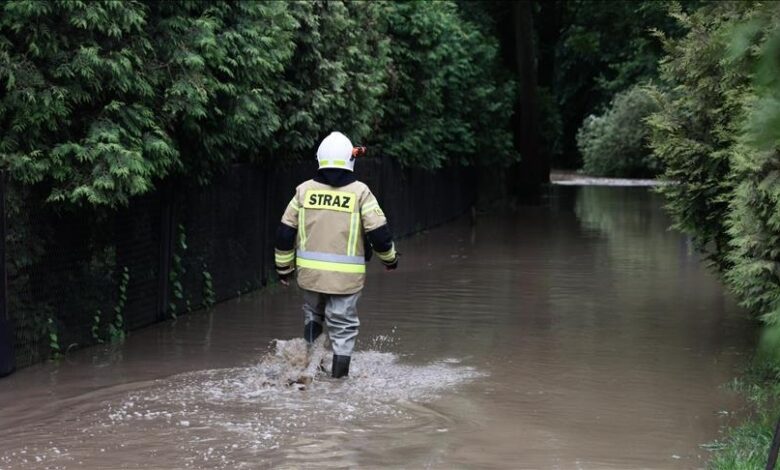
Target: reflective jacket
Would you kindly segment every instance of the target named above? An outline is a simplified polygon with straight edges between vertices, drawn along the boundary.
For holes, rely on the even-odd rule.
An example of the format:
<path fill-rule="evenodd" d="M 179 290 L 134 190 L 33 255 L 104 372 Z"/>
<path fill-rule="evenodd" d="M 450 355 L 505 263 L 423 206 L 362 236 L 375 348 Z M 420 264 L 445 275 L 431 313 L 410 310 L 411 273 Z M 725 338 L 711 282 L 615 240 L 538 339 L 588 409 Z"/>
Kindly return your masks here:
<path fill-rule="evenodd" d="M 276 268 L 280 275 L 288 274 L 297 268 L 297 280 L 300 287 L 312 291 L 331 294 L 352 294 L 361 290 L 364 284 L 366 265 L 364 234 L 387 233 L 377 242 L 372 242 L 378 257 L 386 264 L 390 265 L 396 261 L 396 251 L 386 226 L 387 220 L 375 197 L 364 183 L 356 180 L 338 188 L 313 179 L 298 186 L 282 217 L 282 229 L 288 228 L 297 232 L 294 247 L 277 242 L 275 253 Z"/>

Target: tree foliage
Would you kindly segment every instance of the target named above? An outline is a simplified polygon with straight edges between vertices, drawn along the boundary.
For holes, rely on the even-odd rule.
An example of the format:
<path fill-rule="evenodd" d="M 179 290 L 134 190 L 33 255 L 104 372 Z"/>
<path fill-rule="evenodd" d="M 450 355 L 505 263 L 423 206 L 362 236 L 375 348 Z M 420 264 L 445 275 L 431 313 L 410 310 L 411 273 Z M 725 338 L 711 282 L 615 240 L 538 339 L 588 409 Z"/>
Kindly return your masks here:
<path fill-rule="evenodd" d="M 726 278 L 745 306 L 760 314 L 769 325 L 780 326 L 780 111 L 776 108 L 780 94 L 780 80 L 777 75 L 780 47 L 780 8 L 775 4 L 764 4 L 751 9 L 746 15 L 747 21 L 739 24 L 730 31 L 733 45 L 725 63 L 733 68 L 749 65 L 751 83 L 744 97 L 742 114 L 734 124 L 738 137 L 730 152 L 735 184 L 727 221 L 730 265 Z"/>
<path fill-rule="evenodd" d="M 511 133 L 507 125 L 514 105 L 514 82 L 503 77 L 499 69 L 497 40 L 486 35 L 477 25 L 459 16 L 457 4 L 445 2 L 405 2 L 386 5 L 391 62 L 385 120 L 382 126 L 381 140 L 386 152 L 409 164 L 431 168 L 439 166 L 449 158 L 462 162 L 497 162 L 510 163 L 515 160 Z"/>
<path fill-rule="evenodd" d="M 723 61 L 723 52 L 727 46 L 727 30 L 734 22 L 742 20 L 749 11 L 749 5 L 738 3 L 717 3 L 703 7 L 690 15 L 678 10 L 673 14 L 689 32 L 682 39 L 666 41 L 667 55 L 661 63 L 661 76 L 670 91 L 666 94 L 657 93 L 662 110 L 649 119 L 654 132 L 651 141 L 655 153 L 666 167 L 665 176 L 677 184 L 665 186 L 663 190 L 668 202 L 667 207 L 674 218 L 676 228 L 691 235 L 696 245 L 707 252 L 719 269 L 727 269 L 729 240 L 726 222 L 734 187 L 731 153 L 737 139 L 738 125 L 741 121 L 744 96 L 748 91 L 750 81 L 744 64 L 728 64 Z"/>
<path fill-rule="evenodd" d="M 15 179 L 29 183 L 43 182 L 51 187 L 49 200 L 109 205 L 126 203 L 129 197 L 149 191 L 156 179 L 178 172 L 200 179 L 239 154 L 255 151 L 278 128 L 279 118 L 271 79 L 282 71 L 292 52 L 291 39 L 295 22 L 282 3 L 152 2 L 22 1 L 5 2 L 0 20 L 0 78 L 6 90 L 0 102 L 0 121 L 5 132 L 0 137 L 0 157 Z"/>
<path fill-rule="evenodd" d="M 333 129 L 345 132 L 356 142 L 381 143 L 384 150 L 406 164 L 436 169 L 447 162 L 512 162 L 515 158 L 508 129 L 515 84 L 499 71 L 496 40 L 466 18 L 453 1 L 412 3 L 324 1 L 291 2 L 156 1 L 9 0 L 0 6 L 0 126 L 0 166 L 8 169 L 16 181 L 48 187 L 48 201 L 109 206 L 125 205 L 130 197 L 150 191 L 158 180 L 174 175 L 202 183 L 236 160 L 262 161 L 312 157 L 318 141 Z"/>
<path fill-rule="evenodd" d="M 389 6 L 376 2 L 318 1 L 289 3 L 287 7 L 298 24 L 294 39 L 294 56 L 286 65 L 280 91 L 282 97 L 281 124 L 270 144 L 275 154 L 290 157 L 301 156 L 312 157 L 318 141 L 335 129 L 342 131 L 355 142 L 363 142 L 375 132 L 385 112 L 384 94 L 386 90 L 389 61 L 389 41 L 382 13 Z"/>
<path fill-rule="evenodd" d="M 672 89 L 663 101 L 663 110 L 652 117 L 654 150 L 667 166 L 666 176 L 677 183 L 663 188 L 678 228 L 690 234 L 700 248 L 705 249 L 743 304 L 772 325 L 780 320 L 780 178 L 780 143 L 770 110 L 766 105 L 778 91 L 777 76 L 767 72 L 776 62 L 776 42 L 780 36 L 780 12 L 775 4 L 745 3 L 716 3 L 689 15 L 677 12 L 677 17 L 690 31 L 683 39 L 668 42 L 669 54 L 662 64 L 663 75 Z"/>
<path fill-rule="evenodd" d="M 578 147 L 584 159 L 583 170 L 589 175 L 632 177 L 653 177 L 661 171 L 661 166 L 649 147 L 649 138 L 650 130 L 646 120 L 650 115 L 658 110 L 657 102 L 647 89 L 641 86 L 635 86 L 616 95 L 607 111 L 601 115 L 587 117 L 577 135 Z"/>
<path fill-rule="evenodd" d="M 655 32 L 659 31 L 672 38 L 679 36 L 684 30 L 668 13 L 671 1 L 627 2 L 604 0 L 575 0 L 554 2 L 559 10 L 560 25 L 555 33 L 543 35 L 542 51 L 553 57 L 547 59 L 551 69 L 549 82 L 539 82 L 552 97 L 557 108 L 547 108 L 547 114 L 560 114 L 552 120 L 560 122 L 561 130 L 550 133 L 547 145 L 557 145 L 557 165 L 576 166 L 580 163 L 576 155 L 575 136 L 587 115 L 604 113 L 615 94 L 639 83 L 646 83 L 658 79 L 658 61 L 664 54 L 664 49 Z M 686 1 L 681 3 L 685 9 L 692 9 L 697 1 Z M 552 138 L 562 139 L 558 142 L 549 140 Z"/>

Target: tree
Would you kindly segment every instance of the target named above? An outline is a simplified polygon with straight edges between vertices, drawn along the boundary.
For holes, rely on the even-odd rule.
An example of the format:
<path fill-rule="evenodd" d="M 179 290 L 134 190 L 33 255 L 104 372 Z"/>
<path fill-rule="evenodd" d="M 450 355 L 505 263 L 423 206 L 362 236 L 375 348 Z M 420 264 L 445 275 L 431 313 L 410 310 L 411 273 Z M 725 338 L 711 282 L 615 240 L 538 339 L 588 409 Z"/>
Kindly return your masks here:
<path fill-rule="evenodd" d="M 0 124 L 4 130 L 0 140 L 0 164 L 10 169 L 13 178 L 27 184 L 46 184 L 50 201 L 113 206 L 127 203 L 129 197 L 151 190 L 155 180 L 177 172 L 203 180 L 237 155 L 245 155 L 264 145 L 280 123 L 274 80 L 291 58 L 294 22 L 283 3 L 252 2 L 101 2 L 44 0 L 36 2 L 14 0 L 4 3 L 0 23 L 0 81 L 5 89 L 0 100 Z"/>
<path fill-rule="evenodd" d="M 728 69 L 749 72 L 750 82 L 738 96 L 741 97 L 742 112 L 732 117 L 735 140 L 729 150 L 734 186 L 726 223 L 729 240 L 727 281 L 744 306 L 760 315 L 766 323 L 777 328 L 780 323 L 780 113 L 776 107 L 780 93 L 778 54 L 780 50 L 780 9 L 771 4 L 760 4 L 745 11 L 743 16 L 747 21 L 728 26 L 724 31 L 731 43 L 730 54 L 722 61 Z"/>
<path fill-rule="evenodd" d="M 684 29 L 668 13 L 671 1 L 641 2 L 606 0 L 574 0 L 562 2 L 555 12 L 555 5 L 548 4 L 539 12 L 540 18 L 559 17 L 560 27 L 557 35 L 550 31 L 541 36 L 540 50 L 545 57 L 539 64 L 554 64 L 552 79 L 541 83 L 550 90 L 550 112 L 560 113 L 560 118 L 552 122 L 560 122 L 560 143 L 553 156 L 555 164 L 566 167 L 578 167 L 581 163 L 576 150 L 576 134 L 587 115 L 603 113 L 615 94 L 639 83 L 651 82 L 658 79 L 658 61 L 664 54 L 663 45 L 653 32 L 658 31 L 670 38 L 680 37 Z M 699 1 L 681 1 L 683 12 L 693 9 Z"/>
<path fill-rule="evenodd" d="M 535 194 L 539 192 L 539 186 L 549 182 L 550 162 L 542 157 L 539 147 L 539 109 L 537 79 L 538 70 L 533 18 L 531 1 L 526 0 L 512 3 L 512 18 L 514 29 L 514 51 L 516 56 L 515 63 L 519 79 L 520 95 L 517 111 L 519 118 L 515 136 L 522 159 L 514 173 L 515 193 L 524 194 Z"/>
<path fill-rule="evenodd" d="M 514 165 L 507 174 L 509 192 L 517 196 L 525 196 L 539 193 L 541 184 L 549 182 L 549 160 L 546 153 L 540 150 L 540 99 L 538 87 L 537 45 L 533 13 L 534 5 L 532 1 L 502 2 L 497 1 L 485 4 L 495 21 L 495 31 L 500 41 L 500 49 L 504 67 L 510 71 L 517 84 L 516 99 L 513 105 L 514 111 L 511 124 L 513 144 L 521 156 L 520 162 Z"/>
<path fill-rule="evenodd" d="M 724 29 L 743 19 L 750 9 L 750 4 L 720 3 L 706 6 L 689 15 L 678 9 L 674 15 L 689 32 L 681 39 L 666 39 L 667 56 L 661 61 L 661 76 L 670 92 L 666 94 L 657 93 L 662 110 L 649 119 L 653 132 L 651 143 L 656 155 L 666 166 L 666 178 L 677 183 L 663 187 L 669 210 L 675 221 L 675 227 L 692 236 L 696 245 L 707 252 L 709 257 L 721 269 L 728 269 L 729 236 L 726 221 L 733 190 L 731 151 L 737 140 L 737 129 L 741 120 L 744 94 L 749 91 L 749 76 L 745 64 L 728 66 L 723 60 L 723 52 L 727 47 Z"/>
<path fill-rule="evenodd" d="M 271 143 L 274 154 L 296 158 L 313 157 L 317 145 L 322 138 L 333 130 L 342 131 L 357 143 L 372 137 L 384 115 L 385 109 L 384 96 L 387 89 L 388 71 L 390 66 L 389 45 L 383 14 L 391 5 L 374 2 L 318 1 L 289 3 L 288 8 L 298 24 L 294 37 L 295 49 L 293 59 L 286 64 L 281 91 L 282 100 L 281 123 Z"/>
<path fill-rule="evenodd" d="M 516 159 L 508 126 L 514 99 L 514 83 L 499 70 L 497 41 L 484 33 L 478 25 L 462 18 L 455 2 L 405 2 L 384 4 L 391 47 L 388 92 L 385 102 L 385 117 L 381 125 L 379 141 L 384 151 L 408 165 L 435 169 L 447 162 L 508 164 Z"/>

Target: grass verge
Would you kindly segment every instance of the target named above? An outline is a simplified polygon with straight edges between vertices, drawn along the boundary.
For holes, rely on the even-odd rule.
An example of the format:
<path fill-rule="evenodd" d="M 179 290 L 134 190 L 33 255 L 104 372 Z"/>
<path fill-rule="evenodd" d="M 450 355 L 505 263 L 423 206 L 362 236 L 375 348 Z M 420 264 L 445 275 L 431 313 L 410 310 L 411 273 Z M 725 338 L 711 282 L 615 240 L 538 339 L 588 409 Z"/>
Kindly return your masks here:
<path fill-rule="evenodd" d="M 708 446 L 714 453 L 707 467 L 719 470 L 732 470 L 765 469 L 775 426 L 780 413 L 780 368 L 774 367 L 768 362 L 757 359 L 749 368 L 744 377 L 734 380 L 730 386 L 745 396 L 748 402 L 751 413 L 747 421 L 726 431 L 724 437 Z"/>

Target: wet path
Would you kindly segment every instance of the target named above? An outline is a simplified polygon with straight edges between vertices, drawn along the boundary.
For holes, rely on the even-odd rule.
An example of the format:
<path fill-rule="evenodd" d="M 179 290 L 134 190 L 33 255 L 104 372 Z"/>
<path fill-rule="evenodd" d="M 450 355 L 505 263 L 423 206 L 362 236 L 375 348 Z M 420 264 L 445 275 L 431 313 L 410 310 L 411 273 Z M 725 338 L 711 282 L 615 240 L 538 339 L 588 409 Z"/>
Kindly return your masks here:
<path fill-rule="evenodd" d="M 747 358 L 754 331 L 712 275 L 705 272 L 684 238 L 666 229 L 670 222 L 660 210 L 660 199 L 644 188 L 557 188 L 542 206 L 480 217 L 475 228 L 462 220 L 399 243 L 403 258 L 399 272 L 383 273 L 374 265 L 360 305 L 363 326 L 350 380 L 337 382 L 321 377 L 305 392 L 265 382 L 270 362 L 261 362 L 273 338 L 294 338 L 301 330 L 297 292 L 278 289 L 221 304 L 212 311 L 133 333 L 122 348 L 94 348 L 73 353 L 59 365 L 47 364 L 23 370 L 0 382 L 0 468 L 298 468 L 302 467 L 503 468 L 694 468 L 703 466 L 709 452 L 700 445 L 713 440 L 740 402 L 720 386 L 732 378 Z"/>

